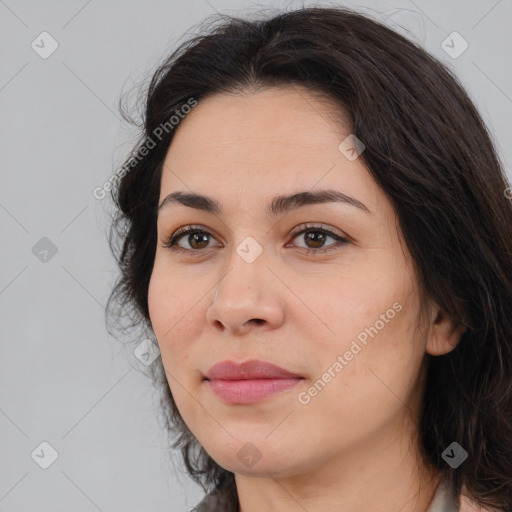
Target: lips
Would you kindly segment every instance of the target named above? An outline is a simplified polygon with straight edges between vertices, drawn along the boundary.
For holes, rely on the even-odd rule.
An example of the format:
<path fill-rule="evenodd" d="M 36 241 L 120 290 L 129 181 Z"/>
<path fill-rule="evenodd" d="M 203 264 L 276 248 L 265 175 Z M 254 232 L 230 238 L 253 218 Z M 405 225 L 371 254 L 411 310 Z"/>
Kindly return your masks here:
<path fill-rule="evenodd" d="M 302 379 L 302 376 L 265 361 L 255 360 L 251 360 L 240 363 L 233 361 L 227 360 L 216 364 L 206 373 L 206 380 L 225 380 L 229 381 L 240 380 L 267 379 Z"/>
<path fill-rule="evenodd" d="M 252 360 L 241 363 L 233 361 L 225 361 L 215 364 L 206 375 L 205 380 L 214 394 L 228 404 L 250 404 L 268 399 L 298 385 L 305 378 L 300 375 L 287 370 L 268 362 L 256 360 Z"/>

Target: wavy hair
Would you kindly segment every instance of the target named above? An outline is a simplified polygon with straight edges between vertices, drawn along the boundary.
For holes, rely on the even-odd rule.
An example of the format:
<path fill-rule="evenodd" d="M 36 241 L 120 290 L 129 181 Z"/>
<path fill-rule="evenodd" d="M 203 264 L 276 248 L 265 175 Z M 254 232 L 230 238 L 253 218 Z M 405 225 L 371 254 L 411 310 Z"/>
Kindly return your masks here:
<path fill-rule="evenodd" d="M 359 157 L 392 204 L 417 269 L 422 292 L 442 307 L 454 321 L 467 327 L 455 349 L 448 354 L 429 358 L 420 421 L 421 454 L 426 464 L 442 473 L 457 494 L 463 489 L 479 504 L 510 512 L 512 501 L 512 201 L 507 198 L 510 185 L 487 127 L 458 79 L 448 68 L 415 43 L 365 15 L 342 7 L 310 7 L 253 19 L 220 15 L 207 19 L 199 34 L 182 43 L 158 67 L 145 90 L 143 114 L 138 141 L 125 164 L 130 166 L 111 193 L 116 208 L 108 239 L 120 272 L 106 307 L 107 328 L 126 332 L 138 326 L 152 334 L 148 308 L 148 288 L 156 250 L 156 222 L 162 166 L 175 130 L 158 130 L 189 103 L 217 93 L 298 84 L 340 106 L 335 116 L 349 115 L 351 132 L 367 146 Z M 223 492 L 231 511 L 238 507 L 234 475 L 218 465 L 202 448 L 181 417 L 172 396 L 160 358 L 151 365 L 150 374 L 161 393 L 161 411 L 174 449 L 179 448 L 189 475 L 206 490 Z M 468 452 L 468 460 L 454 471 L 440 455 L 455 440 Z M 151 140 L 153 146 L 142 158 L 140 149 Z"/>

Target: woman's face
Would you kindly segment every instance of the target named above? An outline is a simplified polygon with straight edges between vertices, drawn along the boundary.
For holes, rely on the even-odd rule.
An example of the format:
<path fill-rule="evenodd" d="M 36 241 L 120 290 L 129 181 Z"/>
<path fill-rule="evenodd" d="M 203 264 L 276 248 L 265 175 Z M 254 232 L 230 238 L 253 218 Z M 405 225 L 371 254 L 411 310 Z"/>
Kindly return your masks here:
<path fill-rule="evenodd" d="M 428 326 L 419 321 L 420 298 L 411 258 L 400 233 L 393 207 L 356 156 L 361 145 L 350 151 L 349 131 L 327 114 L 326 106 L 305 89 L 286 87 L 241 94 L 218 94 L 201 101 L 179 125 L 167 155 L 163 171 L 159 205 L 170 193 L 201 194 L 218 203 L 220 212 L 204 210 L 205 201 L 188 206 L 171 200 L 159 210 L 157 250 L 149 288 L 149 311 L 170 387 L 183 419 L 204 448 L 222 467 L 239 474 L 293 475 L 318 468 L 333 458 L 356 453 L 360 448 L 386 444 L 402 428 L 405 409 L 417 409 L 422 364 L 429 334 Z M 215 394 L 205 376 L 214 364 L 226 361 L 264 360 L 301 376 L 288 388 L 252 402 L 229 400 Z M 301 193 L 317 194 L 327 189 L 359 201 L 276 202 L 276 198 Z M 199 233 L 182 235 L 172 247 L 163 247 L 173 232 L 192 224 Z M 266 206 L 274 203 L 273 214 Z"/>

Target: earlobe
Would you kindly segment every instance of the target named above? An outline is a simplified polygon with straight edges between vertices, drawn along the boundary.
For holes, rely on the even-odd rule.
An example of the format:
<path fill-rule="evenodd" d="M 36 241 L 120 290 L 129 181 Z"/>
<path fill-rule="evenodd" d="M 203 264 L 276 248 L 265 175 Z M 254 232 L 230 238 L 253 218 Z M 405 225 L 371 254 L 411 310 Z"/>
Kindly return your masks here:
<path fill-rule="evenodd" d="M 462 335 L 466 330 L 466 326 L 456 322 L 447 315 L 444 311 L 438 310 L 435 318 L 431 324 L 426 347 L 426 352 L 431 355 L 436 356 L 447 354 L 453 350 L 458 344 Z"/>

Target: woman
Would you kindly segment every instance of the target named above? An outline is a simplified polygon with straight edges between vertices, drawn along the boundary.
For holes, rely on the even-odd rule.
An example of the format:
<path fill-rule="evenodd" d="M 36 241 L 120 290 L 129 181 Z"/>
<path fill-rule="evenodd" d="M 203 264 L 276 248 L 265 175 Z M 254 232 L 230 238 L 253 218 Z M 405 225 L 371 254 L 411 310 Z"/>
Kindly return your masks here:
<path fill-rule="evenodd" d="M 122 273 L 109 301 L 109 317 L 125 315 L 155 336 L 161 353 L 151 374 L 161 387 L 166 423 L 190 475 L 208 494 L 195 511 L 325 510 L 426 512 L 512 509 L 512 206 L 505 193 L 509 185 L 483 121 L 455 76 L 422 49 L 386 27 L 358 13 L 342 8 L 306 8 L 255 21 L 227 18 L 177 49 L 151 78 L 145 108 L 144 131 L 113 196 L 118 209 L 110 241 Z"/>

